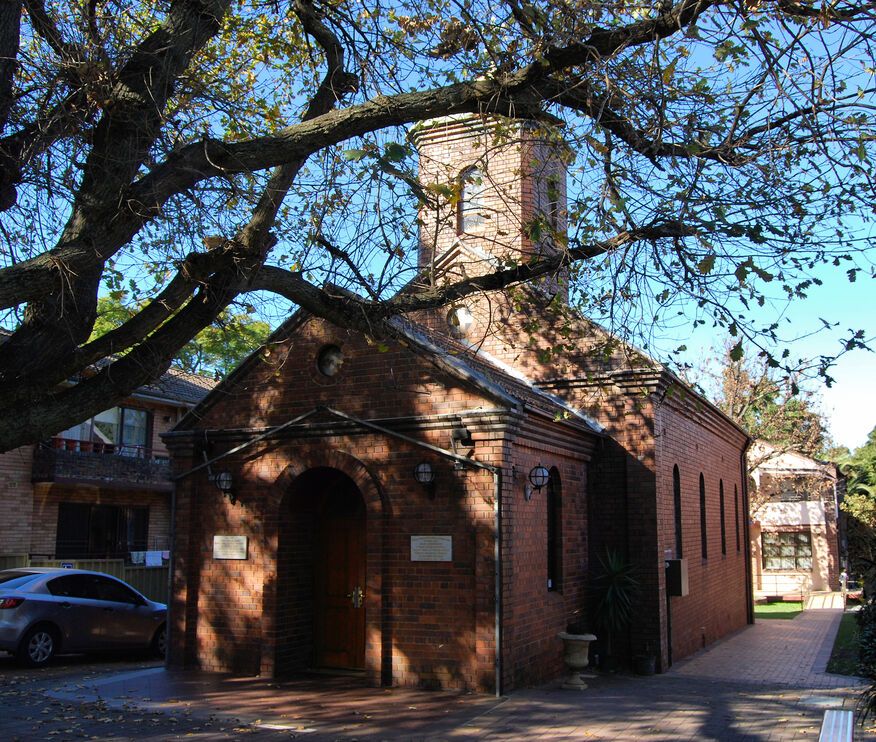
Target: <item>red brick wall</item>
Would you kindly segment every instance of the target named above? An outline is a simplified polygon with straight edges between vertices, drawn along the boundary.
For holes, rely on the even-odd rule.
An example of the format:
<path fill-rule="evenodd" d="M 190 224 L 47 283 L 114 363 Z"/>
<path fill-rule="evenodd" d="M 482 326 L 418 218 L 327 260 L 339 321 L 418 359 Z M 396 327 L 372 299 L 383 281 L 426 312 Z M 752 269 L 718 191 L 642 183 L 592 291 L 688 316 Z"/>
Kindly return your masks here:
<path fill-rule="evenodd" d="M 306 531 L 313 518 L 306 508 L 289 509 L 295 476 L 311 466 L 335 466 L 351 476 L 363 492 L 368 514 L 367 669 L 372 680 L 417 685 L 490 689 L 494 670 L 494 507 L 491 476 L 482 472 L 459 473 L 442 461 L 434 502 L 412 480 L 412 469 L 424 452 L 381 434 L 356 431 L 317 415 L 309 437 L 285 437 L 224 462 L 239 480 L 241 504 L 235 509 L 220 499 L 201 473 L 180 484 L 172 662 L 267 674 L 308 664 L 310 648 L 307 583 L 312 559 L 307 538 L 291 546 L 288 534 Z M 663 668 L 668 662 L 663 560 L 674 541 L 671 475 L 674 462 L 682 469 L 686 542 L 691 550 L 690 518 L 698 529 L 698 472 L 708 474 L 710 539 L 716 524 L 717 477 L 725 478 L 726 509 L 732 508 L 730 480 L 737 482 L 744 436 L 711 408 L 698 409 L 663 397 L 671 383 L 659 367 L 560 305 L 548 305 L 556 285 L 543 292 L 521 289 L 467 300 L 477 320 L 468 340 L 600 419 L 612 436 L 599 442 L 588 472 L 593 443 L 589 436 L 533 415 L 466 421 L 475 436 L 474 456 L 502 468 L 503 685 L 505 689 L 554 677 L 561 672 L 559 630 L 587 609 L 588 568 L 608 544 L 636 564 L 642 585 L 633 628 L 621 643 L 626 654 L 658 645 Z M 354 333 L 331 329 L 324 323 L 302 319 L 227 382 L 193 423 L 192 438 L 177 437 L 180 472 L 200 460 L 204 429 L 212 429 L 206 454 L 214 456 L 247 439 L 247 431 L 278 425 L 324 404 L 361 418 L 400 422 L 412 437 L 448 448 L 453 414 L 501 407 L 399 346 L 382 353 Z M 544 176 L 558 164 L 562 151 L 516 123 L 511 141 L 497 142 L 493 126 L 478 127 L 453 119 L 413 135 L 420 151 L 420 177 L 428 185 L 454 183 L 467 165 L 483 165 L 485 222 L 470 234 L 458 235 L 453 198 L 438 204 L 438 212 L 422 213 L 421 265 L 435 269 L 426 278 L 440 283 L 446 275 L 477 274 L 491 257 L 519 259 L 534 248 L 520 230 L 544 205 Z M 697 597 L 672 600 L 675 659 L 744 623 L 745 605 L 744 558 L 713 556 L 719 537 L 707 563 L 694 566 L 691 581 Z M 556 467 L 562 482 L 563 589 L 547 592 L 546 498 L 523 499 L 524 478 L 535 463 Z M 249 535 L 254 549 L 247 564 L 214 566 L 210 554 L 211 538 L 222 529 Z M 453 563 L 411 563 L 408 538 L 423 532 L 453 535 Z M 316 367 L 317 354 L 326 343 L 339 344 L 347 358 L 340 375 L 322 377 Z M 445 310 L 416 317 L 430 327 L 446 332 Z M 244 599 L 245 606 L 233 615 L 218 609 L 222 601 Z M 276 555 L 292 573 L 277 574 Z M 288 594 L 300 611 L 290 611 Z"/>
<path fill-rule="evenodd" d="M 0 531 L 3 535 L 0 541 L 0 555 L 24 555 L 30 551 L 31 529 L 31 491 L 32 447 L 23 447 L 0 455 L 0 490 L 3 496 L 3 506 L 0 510 Z"/>
<path fill-rule="evenodd" d="M 555 242 L 548 238 L 549 229 L 542 229 L 543 237 L 535 243 L 528 237 L 534 218 L 548 214 L 548 181 L 556 182 L 559 207 L 556 229 L 557 235 L 565 235 L 566 225 L 565 209 L 566 183 L 563 159 L 567 150 L 556 129 L 546 124 L 466 116 L 434 120 L 411 135 L 419 152 L 419 179 L 428 186 L 436 184 L 454 189 L 454 198 L 437 196 L 437 210 L 431 205 L 421 213 L 420 266 L 433 266 L 437 281 L 461 277 L 461 263 L 465 264 L 465 275 L 483 274 L 495 268 L 495 263 L 489 257 L 518 261 L 533 253 L 555 251 Z M 469 167 L 477 167 L 483 177 L 482 209 L 483 223 L 460 235 L 457 226 L 457 199 L 461 173 Z M 457 255 L 462 241 L 464 258 L 451 260 L 451 256 Z M 555 279 L 544 279 L 556 291 L 560 286 Z"/>
<path fill-rule="evenodd" d="M 137 401 L 137 406 L 148 409 L 152 412 L 152 435 L 150 441 L 152 456 L 168 456 L 167 448 L 161 436 L 175 426 L 187 410 L 183 408 L 166 405 L 152 405 Z"/>
<path fill-rule="evenodd" d="M 587 492 L 586 469 L 589 452 L 579 450 L 576 455 L 566 446 L 547 446 L 541 441 L 516 439 L 508 452 L 518 476 L 510 484 L 503 507 L 503 578 L 505 601 L 503 612 L 504 681 L 506 689 L 542 683 L 563 673 L 562 643 L 557 635 L 586 611 L 587 539 Z M 547 581 L 548 568 L 547 535 L 548 518 L 546 490 L 534 491 L 529 501 L 525 500 L 524 491 L 529 471 L 538 464 L 548 467 L 558 479 L 561 516 L 559 520 L 559 583 L 556 590 L 548 590 Z"/>
<path fill-rule="evenodd" d="M 203 472 L 182 480 L 178 493 L 173 662 L 244 673 L 281 674 L 311 663 L 312 512 L 295 489 L 296 475 L 313 467 L 330 466 L 345 472 L 358 483 L 366 502 L 369 586 L 366 591 L 367 671 L 371 680 L 417 686 L 486 689 L 493 688 L 495 640 L 494 479 L 488 471 L 456 471 L 451 462 L 383 434 L 345 428 L 335 418 L 314 417 L 316 438 L 288 439 L 258 445 L 213 466 L 234 472 L 239 506 L 222 500 Z M 561 643 L 556 636 L 582 607 L 586 545 L 585 465 L 592 445 L 563 424 L 545 420 L 520 427 L 516 416 L 485 413 L 464 419 L 474 437 L 474 458 L 502 467 L 504 633 L 504 680 L 506 689 L 556 676 L 561 670 Z M 275 344 L 268 359 L 240 374 L 200 423 L 207 428 L 249 428 L 280 424 L 323 403 L 364 418 L 421 418 L 405 435 L 448 449 L 453 412 L 494 409 L 498 403 L 484 399 L 442 375 L 402 347 L 379 353 L 355 335 L 341 334 L 314 320 L 296 330 L 293 343 Z M 557 467 L 563 482 L 564 590 L 547 594 L 546 515 L 544 496 L 523 501 L 523 485 L 530 469 L 538 462 Z M 452 535 L 453 562 L 411 562 L 411 535 Z M 248 562 L 222 563 L 212 559 L 212 536 L 221 533 L 247 534 L 251 550 Z M 347 358 L 337 379 L 320 377 L 313 364 L 320 348 L 328 341 L 340 344 Z M 413 468 L 421 460 L 430 460 L 437 473 L 434 500 L 413 478 Z M 245 439 L 244 435 L 212 433 L 208 455 L 213 456 Z M 179 458 L 178 472 L 201 457 Z M 186 456 L 185 442 L 171 438 L 169 443 Z M 511 437 L 520 445 L 511 461 Z"/>
<path fill-rule="evenodd" d="M 680 659 L 723 636 L 747 624 L 747 589 L 745 567 L 748 554 L 744 523 L 748 516 L 743 504 L 741 449 L 744 441 L 739 433 L 690 399 L 671 397 L 658 408 L 657 429 L 657 483 L 659 510 L 660 550 L 656 557 L 675 552 L 675 516 L 672 473 L 674 465 L 679 467 L 682 501 L 683 557 L 687 560 L 690 591 L 688 597 L 670 597 L 673 662 Z M 699 478 L 702 472 L 705 486 L 708 557 L 702 559 Z M 724 492 L 726 555 L 722 553 L 721 545 L 719 493 L 722 481 Z M 739 516 L 740 542 L 737 550 L 734 487 L 739 496 Z M 662 564 L 657 563 L 654 570 L 662 577 Z"/>
<path fill-rule="evenodd" d="M 315 466 L 332 466 L 342 471 L 362 460 L 373 477 L 365 495 L 367 512 L 366 665 L 371 680 L 430 687 L 488 688 L 492 682 L 492 589 L 476 593 L 476 585 L 492 585 L 492 477 L 478 472 L 455 472 L 450 464 L 431 458 L 439 476 L 433 501 L 412 476 L 413 468 L 425 456 L 420 449 L 376 435 L 322 439 L 315 442 L 291 441 L 253 451 L 248 461 L 229 459 L 223 462 L 241 483 L 235 492 L 241 504 L 231 507 L 202 476 L 191 481 L 180 492 L 177 553 L 182 554 L 188 540 L 185 561 L 177 564 L 177 579 L 186 581 L 186 591 L 175 603 L 179 615 L 186 613 L 186 625 L 179 627 L 196 647 L 175 646 L 175 659 L 209 669 L 249 673 L 266 672 L 280 674 L 312 665 L 312 553 L 313 514 L 307 497 L 320 497 L 320 492 L 294 492 L 295 474 Z M 453 562 L 411 562 L 410 535 L 452 535 Z M 219 533 L 248 535 L 250 552 L 247 562 L 226 562 L 212 559 L 212 536 Z M 195 517 L 189 517 L 189 492 L 194 492 L 199 505 Z"/>

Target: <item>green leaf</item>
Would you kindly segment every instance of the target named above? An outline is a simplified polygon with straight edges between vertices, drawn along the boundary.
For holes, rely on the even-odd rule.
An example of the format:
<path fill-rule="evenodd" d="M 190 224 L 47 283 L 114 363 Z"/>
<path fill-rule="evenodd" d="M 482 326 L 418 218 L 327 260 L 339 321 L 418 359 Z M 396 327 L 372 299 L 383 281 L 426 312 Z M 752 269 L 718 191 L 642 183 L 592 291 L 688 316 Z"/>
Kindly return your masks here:
<path fill-rule="evenodd" d="M 365 149 L 348 149 L 343 152 L 343 157 L 349 161 L 360 161 L 366 157 L 368 153 Z"/>
<path fill-rule="evenodd" d="M 730 350 L 729 355 L 731 361 L 737 362 L 741 360 L 744 355 L 744 351 L 741 339 L 740 341 L 733 346 Z"/>
<path fill-rule="evenodd" d="M 403 161 L 408 155 L 408 151 L 405 146 L 395 142 L 391 142 L 386 145 L 384 156 L 388 161 L 395 162 Z"/>
<path fill-rule="evenodd" d="M 712 272 L 716 259 L 714 254 L 708 255 L 699 262 L 697 267 L 701 274 L 706 275 Z"/>

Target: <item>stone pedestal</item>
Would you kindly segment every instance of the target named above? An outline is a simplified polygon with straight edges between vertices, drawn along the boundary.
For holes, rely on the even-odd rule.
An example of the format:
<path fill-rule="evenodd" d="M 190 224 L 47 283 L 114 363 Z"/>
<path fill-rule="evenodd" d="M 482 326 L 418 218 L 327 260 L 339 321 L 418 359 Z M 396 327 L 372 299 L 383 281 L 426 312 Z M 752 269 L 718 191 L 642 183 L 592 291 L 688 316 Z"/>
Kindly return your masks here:
<path fill-rule="evenodd" d="M 561 686 L 566 689 L 584 690 L 587 686 L 581 674 L 589 666 L 589 644 L 598 638 L 593 634 L 572 634 L 563 631 L 557 635 L 564 641 L 564 661 L 569 669 L 569 675 Z"/>

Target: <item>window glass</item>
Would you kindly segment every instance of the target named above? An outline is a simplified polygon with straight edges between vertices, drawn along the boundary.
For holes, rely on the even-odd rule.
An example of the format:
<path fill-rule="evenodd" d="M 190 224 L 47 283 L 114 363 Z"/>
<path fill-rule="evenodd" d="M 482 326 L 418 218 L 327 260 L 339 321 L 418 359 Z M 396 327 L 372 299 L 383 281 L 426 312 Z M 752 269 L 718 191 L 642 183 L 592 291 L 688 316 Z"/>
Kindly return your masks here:
<path fill-rule="evenodd" d="M 741 551 L 740 529 L 739 510 L 739 502 L 738 489 L 736 485 L 734 485 L 734 517 L 736 533 L 736 550 Z"/>
<path fill-rule="evenodd" d="M 121 443 L 125 445 L 143 447 L 147 447 L 148 419 L 148 415 L 147 411 L 127 408 L 123 408 L 122 413 L 122 428 Z"/>
<path fill-rule="evenodd" d="M 111 446 L 117 446 L 117 452 L 123 455 L 141 455 L 149 446 L 150 413 L 144 410 L 122 407 L 115 407 L 100 413 L 90 420 L 78 426 L 82 432 L 78 439 L 98 441 Z"/>
<path fill-rule="evenodd" d="M 479 169 L 473 167 L 467 169 L 460 175 L 461 187 L 460 199 L 458 206 L 458 232 L 463 233 L 472 231 L 483 225 L 485 219 L 483 213 L 483 203 L 484 181 L 483 175 Z"/>
<path fill-rule="evenodd" d="M 805 501 L 809 499 L 807 493 L 795 489 L 791 486 L 785 486 L 779 495 L 779 500 L 785 502 L 794 502 Z"/>
<path fill-rule="evenodd" d="M 19 588 L 33 581 L 42 576 L 41 574 L 28 573 L 24 572 L 10 572 L 5 574 L 0 575 L 0 585 L 5 589 L 14 589 Z"/>
<path fill-rule="evenodd" d="M 547 512 L 547 585 L 549 591 L 560 590 L 561 583 L 561 498 L 559 472 L 556 468 L 552 468 L 546 490 L 547 494 L 546 502 Z"/>
<path fill-rule="evenodd" d="M 91 419 L 67 429 L 59 434 L 58 437 L 72 440 L 87 441 L 91 439 Z"/>
<path fill-rule="evenodd" d="M 127 586 L 116 580 L 101 576 L 94 576 L 94 585 L 98 599 L 102 600 L 135 604 L 140 603 L 138 596 Z"/>
<path fill-rule="evenodd" d="M 811 534 L 807 531 L 796 532 L 762 533 L 763 567 L 767 570 L 810 570 L 812 565 Z"/>
<path fill-rule="evenodd" d="M 700 509 L 701 541 L 701 554 L 704 559 L 708 558 L 708 541 L 707 526 L 706 503 L 706 497 L 704 477 L 701 472 L 699 479 Z"/>
<path fill-rule="evenodd" d="M 680 475 L 679 469 L 676 464 L 673 468 L 673 488 L 674 506 L 675 528 L 675 538 L 676 558 L 680 559 L 683 555 L 682 524 L 682 505 Z"/>
<path fill-rule="evenodd" d="M 546 189 L 547 203 L 546 214 L 548 222 L 553 230 L 559 229 L 560 195 L 561 195 L 559 178 L 556 174 L 552 174 L 547 178 Z"/>
<path fill-rule="evenodd" d="M 147 550 L 148 536 L 149 508 L 117 505 L 96 505 L 85 503 L 59 503 L 55 557 L 61 559 L 102 558 L 127 558 L 131 551 L 143 551 Z"/>
<path fill-rule="evenodd" d="M 89 575 L 79 574 L 63 575 L 50 581 L 46 584 L 49 590 L 53 595 L 67 597 L 85 599 L 95 599 L 96 593 Z"/>
<path fill-rule="evenodd" d="M 719 497 L 720 519 L 721 550 L 723 555 L 727 553 L 726 544 L 726 530 L 725 501 L 723 481 L 722 478 L 719 482 Z"/>
<path fill-rule="evenodd" d="M 116 444 L 120 442 L 119 430 L 121 409 L 117 407 L 102 412 L 93 418 L 95 436 L 105 443 L 112 444 Z"/>

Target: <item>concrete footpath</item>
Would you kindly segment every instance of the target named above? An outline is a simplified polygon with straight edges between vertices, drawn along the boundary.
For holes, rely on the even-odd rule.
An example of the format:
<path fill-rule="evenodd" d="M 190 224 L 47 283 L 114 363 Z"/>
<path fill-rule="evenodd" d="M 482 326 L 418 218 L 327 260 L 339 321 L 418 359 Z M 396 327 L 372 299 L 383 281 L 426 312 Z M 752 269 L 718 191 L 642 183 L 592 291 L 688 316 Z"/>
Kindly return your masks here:
<path fill-rule="evenodd" d="M 65 683 L 46 692 L 69 712 L 97 703 L 107 717 L 117 719 L 116 736 L 100 735 L 104 739 L 223 739 L 244 737 L 248 739 L 373 740 L 396 739 L 439 740 L 497 739 L 674 740 L 817 740 L 824 709 L 854 707 L 866 681 L 826 673 L 825 668 L 841 613 L 837 610 L 811 610 L 792 620 L 764 620 L 681 662 L 665 674 L 647 677 L 599 674 L 585 691 L 563 691 L 554 685 L 515 692 L 501 699 L 483 695 L 365 688 L 357 679 L 315 676 L 280 682 L 151 667 L 119 675 Z M 856 739 L 876 739 L 876 734 L 857 726 Z M 140 723 L 139 734 L 129 728 L 132 718 Z"/>

